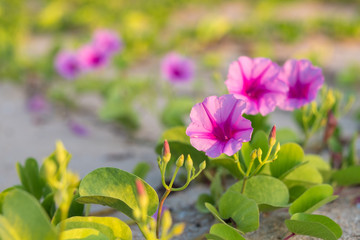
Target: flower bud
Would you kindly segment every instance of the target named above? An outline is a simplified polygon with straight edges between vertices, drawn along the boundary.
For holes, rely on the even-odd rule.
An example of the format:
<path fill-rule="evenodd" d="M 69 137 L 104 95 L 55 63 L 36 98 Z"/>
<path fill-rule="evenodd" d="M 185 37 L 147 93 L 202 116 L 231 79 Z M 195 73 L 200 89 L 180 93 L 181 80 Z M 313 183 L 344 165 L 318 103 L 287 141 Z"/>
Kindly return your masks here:
<path fill-rule="evenodd" d="M 167 234 L 172 224 L 172 218 L 169 210 L 165 210 L 163 215 L 161 223 L 162 229 L 162 234 L 163 232 L 162 236 L 163 235 Z"/>
<path fill-rule="evenodd" d="M 206 167 L 206 161 L 204 160 L 199 166 L 200 171 L 204 170 Z"/>
<path fill-rule="evenodd" d="M 134 218 L 138 220 L 139 219 L 141 219 L 141 210 L 139 208 L 135 208 L 133 211 L 133 214 Z"/>
<path fill-rule="evenodd" d="M 270 147 L 274 146 L 276 142 L 276 126 L 274 125 L 271 130 L 269 136 L 269 143 Z"/>
<path fill-rule="evenodd" d="M 191 171 L 193 167 L 193 161 L 189 153 L 188 155 L 185 163 L 185 167 L 187 171 Z"/>
<path fill-rule="evenodd" d="M 257 151 L 257 155 L 259 159 L 262 159 L 262 152 L 261 148 L 258 148 Z"/>
<path fill-rule="evenodd" d="M 144 186 L 141 180 L 140 179 L 136 179 L 136 186 L 138 194 L 138 198 L 139 204 L 141 208 L 146 208 L 148 204 L 148 197 Z"/>
<path fill-rule="evenodd" d="M 252 160 L 257 158 L 258 154 L 258 153 L 257 149 L 254 149 L 251 153 L 250 155 Z"/>
<path fill-rule="evenodd" d="M 275 150 L 275 154 L 277 154 L 280 150 L 280 143 L 278 143 Z"/>
<path fill-rule="evenodd" d="M 185 228 L 185 223 L 178 223 L 180 224 L 176 224 L 173 228 L 172 231 L 171 231 L 174 236 L 177 236 L 182 234 Z"/>
<path fill-rule="evenodd" d="M 184 155 L 183 154 L 177 159 L 176 164 L 176 166 L 179 168 L 183 166 L 184 162 Z"/>
<path fill-rule="evenodd" d="M 167 140 L 164 140 L 163 148 L 162 151 L 163 161 L 166 163 L 170 161 L 171 155 L 169 144 Z"/>

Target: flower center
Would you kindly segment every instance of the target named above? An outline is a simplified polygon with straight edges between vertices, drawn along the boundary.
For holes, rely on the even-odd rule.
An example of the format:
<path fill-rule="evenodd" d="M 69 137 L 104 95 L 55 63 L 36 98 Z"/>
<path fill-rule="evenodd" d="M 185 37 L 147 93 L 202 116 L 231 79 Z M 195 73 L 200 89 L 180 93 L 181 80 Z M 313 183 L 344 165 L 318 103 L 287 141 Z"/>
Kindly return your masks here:
<path fill-rule="evenodd" d="M 181 78 L 183 75 L 183 71 L 179 68 L 174 68 L 172 71 L 174 77 L 179 78 Z"/>
<path fill-rule="evenodd" d="M 306 99 L 308 95 L 309 88 L 309 84 L 301 84 L 298 79 L 296 83 L 294 86 L 290 86 L 289 93 L 288 91 L 288 96 L 289 98 Z"/>

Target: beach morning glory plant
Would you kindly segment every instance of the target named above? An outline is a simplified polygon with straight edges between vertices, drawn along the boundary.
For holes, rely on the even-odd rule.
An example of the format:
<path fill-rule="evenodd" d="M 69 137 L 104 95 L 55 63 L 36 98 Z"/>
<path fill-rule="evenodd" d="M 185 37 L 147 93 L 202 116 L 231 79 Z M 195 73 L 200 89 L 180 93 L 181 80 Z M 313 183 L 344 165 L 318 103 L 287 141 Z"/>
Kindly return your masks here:
<path fill-rule="evenodd" d="M 191 81 L 193 79 L 194 75 L 194 63 L 189 59 L 177 53 L 168 53 L 163 59 L 161 65 L 161 73 L 164 79 L 165 79 L 173 83 L 178 83 Z"/>
<path fill-rule="evenodd" d="M 190 142 L 197 150 L 206 152 L 206 155 L 213 158 L 217 157 L 223 153 L 228 155 L 232 155 L 239 151 L 243 142 L 250 141 L 253 129 L 250 121 L 242 117 L 242 115 L 246 108 L 246 102 L 240 99 L 236 99 L 233 95 L 230 94 L 219 97 L 213 96 L 208 97 L 201 103 L 196 104 L 192 109 L 190 115 L 191 122 L 186 131 L 186 133 L 190 138 Z"/>
<path fill-rule="evenodd" d="M 228 89 L 229 93 L 234 94 L 236 98 L 246 101 L 246 106 L 245 113 L 247 114 L 254 115 L 259 113 L 264 116 L 275 110 L 278 103 L 283 101 L 285 97 L 285 93 L 287 90 L 287 85 L 278 79 L 278 75 L 281 69 L 277 64 L 266 58 L 256 58 L 252 59 L 245 56 L 241 56 L 230 65 L 226 82 L 225 83 Z"/>

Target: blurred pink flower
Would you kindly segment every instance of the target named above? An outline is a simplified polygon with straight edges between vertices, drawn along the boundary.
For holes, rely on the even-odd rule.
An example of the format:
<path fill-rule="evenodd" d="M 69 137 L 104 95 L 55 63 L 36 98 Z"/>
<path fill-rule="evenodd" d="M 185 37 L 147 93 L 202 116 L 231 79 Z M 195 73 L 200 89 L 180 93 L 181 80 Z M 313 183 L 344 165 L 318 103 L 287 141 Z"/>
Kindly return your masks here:
<path fill-rule="evenodd" d="M 87 70 L 98 68 L 103 66 L 107 63 L 108 59 L 108 55 L 106 54 L 100 49 L 94 45 L 89 44 L 84 46 L 78 50 L 78 60 L 82 69 Z"/>
<path fill-rule="evenodd" d="M 171 82 L 175 83 L 180 82 L 186 82 L 192 80 L 194 76 L 194 62 L 176 53 L 168 53 L 163 59 L 161 65 L 161 72 L 163 77 Z"/>
<path fill-rule="evenodd" d="M 242 142 L 250 141 L 253 129 L 250 121 L 242 117 L 242 115 L 246 107 L 245 101 L 236 98 L 231 94 L 219 97 L 213 96 L 208 97 L 201 103 L 196 104 L 192 109 L 190 115 L 191 122 L 186 131 L 186 133 L 190 138 L 191 144 L 198 150 L 205 151 L 207 156 L 214 158 L 224 153 L 230 156 L 234 154 L 242 148 Z"/>
<path fill-rule="evenodd" d="M 284 83 L 278 80 L 277 77 L 280 71 L 280 67 L 269 59 L 263 58 L 256 58 L 252 59 L 243 55 L 236 61 L 232 62 L 229 68 L 227 80 L 225 82 L 230 93 L 234 94 L 236 98 L 244 100 L 247 103 L 245 113 L 248 114 L 254 115 L 259 113 L 264 116 L 273 111 L 274 111 L 277 104 L 283 101 L 287 87 Z"/>
<path fill-rule="evenodd" d="M 55 68 L 59 74 L 63 77 L 67 79 L 73 79 L 77 77 L 80 73 L 80 66 L 77 57 L 75 53 L 66 51 L 63 51 L 57 54 L 55 61 Z"/>
<path fill-rule="evenodd" d="M 49 105 L 47 101 L 43 95 L 37 94 L 28 99 L 27 104 L 27 108 L 30 112 L 35 113 L 42 113 L 46 112 L 47 109 L 48 111 Z"/>
<path fill-rule="evenodd" d="M 280 108 L 284 110 L 291 111 L 304 105 L 309 103 L 315 99 L 319 90 L 324 82 L 324 78 L 321 69 L 312 65 L 310 61 L 306 60 L 299 60 L 291 59 L 286 61 L 278 78 L 282 81 L 288 85 L 288 90 L 286 94 L 286 98 L 279 105 Z"/>
<path fill-rule="evenodd" d="M 100 29 L 95 31 L 93 38 L 93 45 L 102 51 L 106 54 L 111 55 L 116 53 L 120 51 L 122 47 L 122 43 L 119 36 L 115 31 L 104 29 Z"/>
<path fill-rule="evenodd" d="M 73 120 L 71 120 L 68 122 L 68 126 L 72 132 L 73 133 L 76 135 L 81 136 L 81 137 L 88 136 L 89 134 L 89 132 L 87 128 L 83 125 L 82 125 L 79 123 Z"/>

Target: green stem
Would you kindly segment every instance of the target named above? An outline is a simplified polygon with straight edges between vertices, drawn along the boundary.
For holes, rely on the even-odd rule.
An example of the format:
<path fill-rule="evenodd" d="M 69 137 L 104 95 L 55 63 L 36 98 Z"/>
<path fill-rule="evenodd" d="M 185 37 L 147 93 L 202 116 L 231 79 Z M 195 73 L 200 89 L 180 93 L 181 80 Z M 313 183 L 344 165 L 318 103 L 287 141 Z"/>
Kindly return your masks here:
<path fill-rule="evenodd" d="M 242 189 L 241 190 L 241 194 L 243 194 L 245 190 L 246 184 L 248 178 L 246 175 L 243 179 Z"/>
<path fill-rule="evenodd" d="M 235 162 L 237 165 L 237 167 L 240 172 L 244 177 L 245 175 L 245 173 L 242 168 L 240 164 L 239 158 L 236 152 L 233 156 L 234 156 Z"/>

